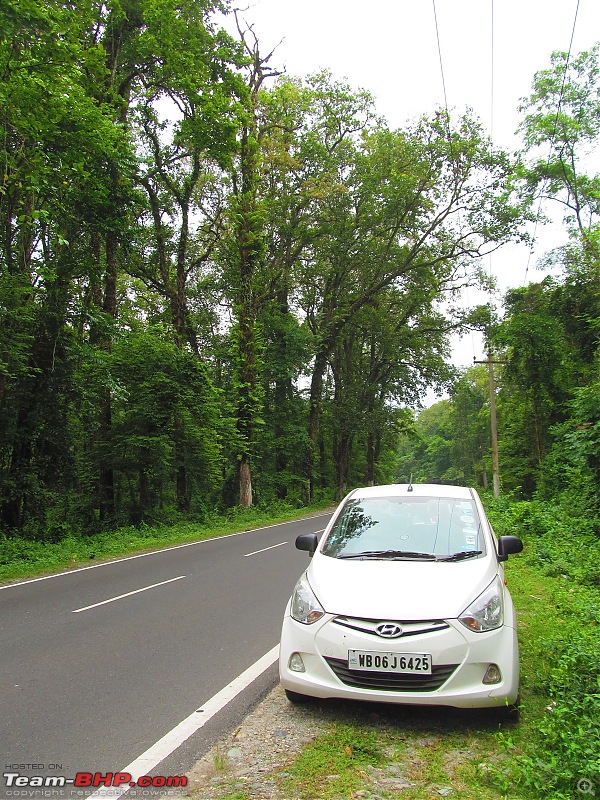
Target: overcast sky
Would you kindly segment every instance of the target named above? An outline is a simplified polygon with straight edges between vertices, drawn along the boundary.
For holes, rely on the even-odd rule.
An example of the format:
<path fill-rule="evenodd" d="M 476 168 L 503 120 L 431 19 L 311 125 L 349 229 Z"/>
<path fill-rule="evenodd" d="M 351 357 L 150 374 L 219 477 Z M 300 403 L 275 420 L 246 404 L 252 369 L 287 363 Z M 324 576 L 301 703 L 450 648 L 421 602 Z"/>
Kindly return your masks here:
<path fill-rule="evenodd" d="M 600 0 L 506 0 L 434 0 L 402 0 L 251 0 L 242 15 L 247 24 L 252 24 L 263 54 L 276 47 L 270 66 L 285 68 L 288 75 L 303 76 L 327 67 L 336 78 L 347 78 L 352 86 L 368 89 L 375 97 L 378 111 L 395 128 L 444 104 L 444 82 L 448 107 L 459 112 L 470 106 L 498 145 L 515 151 L 520 144 L 514 133 L 519 122 L 518 107 L 520 100 L 530 93 L 534 73 L 549 66 L 553 50 L 568 51 L 574 27 L 572 54 L 578 54 L 600 40 Z M 488 265 L 502 289 L 542 279 L 535 267 L 536 260 L 546 250 L 565 241 L 565 231 L 558 225 L 538 231 L 540 242 L 531 255 L 525 246 L 510 246 L 495 254 Z M 457 366 L 482 357 L 479 343 L 469 337 L 454 349 Z"/>

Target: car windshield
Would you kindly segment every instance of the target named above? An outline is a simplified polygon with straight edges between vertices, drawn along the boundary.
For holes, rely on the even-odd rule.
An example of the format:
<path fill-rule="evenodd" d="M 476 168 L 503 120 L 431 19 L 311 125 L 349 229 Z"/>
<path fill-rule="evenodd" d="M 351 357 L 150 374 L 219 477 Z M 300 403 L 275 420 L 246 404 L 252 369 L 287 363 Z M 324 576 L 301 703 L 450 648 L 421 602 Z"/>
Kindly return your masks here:
<path fill-rule="evenodd" d="M 459 561 L 479 556 L 484 550 L 484 546 L 480 523 L 474 501 L 464 499 L 442 497 L 389 496 L 349 500 L 324 543 L 322 552 L 328 556 L 337 558 L 362 559 L 415 560 L 430 561 L 434 560 Z"/>

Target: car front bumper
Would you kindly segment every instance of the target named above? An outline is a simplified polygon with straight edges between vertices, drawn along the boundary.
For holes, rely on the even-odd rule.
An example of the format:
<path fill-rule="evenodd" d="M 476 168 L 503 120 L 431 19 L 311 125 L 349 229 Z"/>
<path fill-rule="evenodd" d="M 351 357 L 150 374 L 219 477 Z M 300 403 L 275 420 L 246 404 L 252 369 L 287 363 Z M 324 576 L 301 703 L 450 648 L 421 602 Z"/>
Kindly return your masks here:
<path fill-rule="evenodd" d="M 328 614 L 312 625 L 304 625 L 291 618 L 288 606 L 283 624 L 280 651 L 280 677 L 283 688 L 297 693 L 320 698 L 341 698 L 392 703 L 423 705 L 441 705 L 464 708 L 504 706 L 516 702 L 519 686 L 519 662 L 516 629 L 506 624 L 492 632 L 472 633 L 457 620 L 453 619 L 400 624 L 409 630 L 424 629 L 418 633 L 413 632 L 392 640 L 379 637 L 369 630 L 358 630 L 343 617 Z M 370 652 L 432 654 L 432 675 L 394 673 L 350 670 L 348 664 L 348 650 L 358 650 Z M 488 669 L 494 663 L 500 670 L 500 680 L 492 684 L 482 683 Z M 305 671 L 290 669 L 290 657 L 299 653 Z"/>

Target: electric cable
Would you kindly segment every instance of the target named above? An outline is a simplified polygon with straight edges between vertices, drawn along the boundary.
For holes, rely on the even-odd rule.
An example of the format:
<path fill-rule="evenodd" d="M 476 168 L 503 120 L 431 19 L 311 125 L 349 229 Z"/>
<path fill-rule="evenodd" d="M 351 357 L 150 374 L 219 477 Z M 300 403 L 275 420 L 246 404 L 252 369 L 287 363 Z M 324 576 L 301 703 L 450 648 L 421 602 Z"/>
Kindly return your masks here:
<path fill-rule="evenodd" d="M 490 55 L 490 151 L 493 155 L 494 145 L 494 100 L 495 78 L 495 27 L 494 0 L 491 0 L 491 17 L 490 34 L 491 38 Z M 488 266 L 488 291 L 489 321 L 488 348 L 491 348 L 492 307 L 492 282 L 493 272 L 492 267 L 493 253 L 490 251 Z"/>
<path fill-rule="evenodd" d="M 442 83 L 445 107 L 447 115 L 448 123 L 449 125 L 449 112 L 446 89 L 441 48 L 437 15 L 435 0 L 432 0 L 436 33 L 438 53 L 439 59 Z"/>

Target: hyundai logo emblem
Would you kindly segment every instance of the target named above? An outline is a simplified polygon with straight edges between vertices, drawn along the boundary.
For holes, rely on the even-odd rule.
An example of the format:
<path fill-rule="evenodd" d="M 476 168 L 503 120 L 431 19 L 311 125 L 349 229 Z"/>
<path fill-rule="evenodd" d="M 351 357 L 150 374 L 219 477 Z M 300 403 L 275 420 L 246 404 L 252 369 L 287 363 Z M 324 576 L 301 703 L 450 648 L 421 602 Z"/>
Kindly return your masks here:
<path fill-rule="evenodd" d="M 385 638 L 397 638 L 401 636 L 403 632 L 402 628 L 398 625 L 394 623 L 381 623 L 375 629 L 378 635 Z"/>

